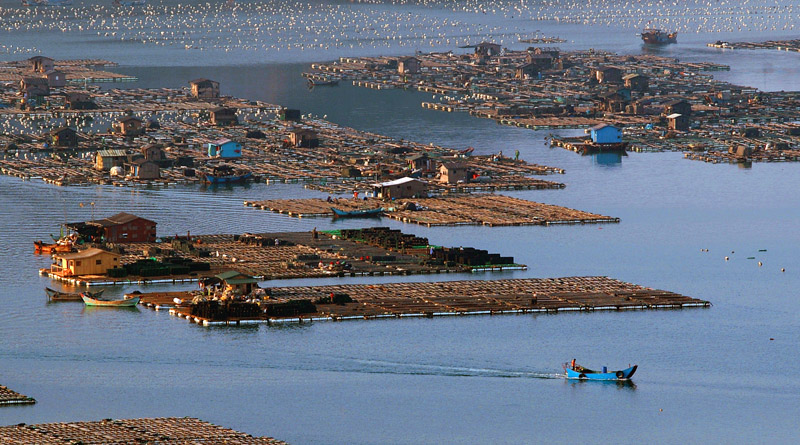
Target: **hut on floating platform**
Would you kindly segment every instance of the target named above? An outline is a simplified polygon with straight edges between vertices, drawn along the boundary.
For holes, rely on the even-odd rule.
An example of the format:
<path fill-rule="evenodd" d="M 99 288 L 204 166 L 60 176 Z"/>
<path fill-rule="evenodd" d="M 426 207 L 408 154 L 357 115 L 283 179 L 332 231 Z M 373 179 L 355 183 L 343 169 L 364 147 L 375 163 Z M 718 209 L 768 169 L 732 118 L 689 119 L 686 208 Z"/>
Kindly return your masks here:
<path fill-rule="evenodd" d="M 215 99 L 220 97 L 220 93 L 219 82 L 203 78 L 196 79 L 189 82 L 191 89 L 191 96 L 198 99 Z"/>

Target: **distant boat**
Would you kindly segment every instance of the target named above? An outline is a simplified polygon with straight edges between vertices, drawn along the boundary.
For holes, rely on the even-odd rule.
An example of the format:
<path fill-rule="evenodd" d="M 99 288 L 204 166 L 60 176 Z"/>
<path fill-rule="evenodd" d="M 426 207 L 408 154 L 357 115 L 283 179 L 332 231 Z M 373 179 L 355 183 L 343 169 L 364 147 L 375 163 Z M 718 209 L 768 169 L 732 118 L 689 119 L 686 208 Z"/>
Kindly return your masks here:
<path fill-rule="evenodd" d="M 222 165 L 220 166 L 214 167 L 211 173 L 203 173 L 205 183 L 212 184 L 235 183 L 246 181 L 252 177 L 252 172 L 239 168 L 235 168 L 229 165 Z"/>
<path fill-rule="evenodd" d="M 629 380 L 637 370 L 638 364 L 623 370 L 611 371 L 607 371 L 605 367 L 600 371 L 592 370 L 579 365 L 573 365 L 570 363 L 565 363 L 564 366 L 566 378 L 571 379 L 596 380 Z"/>
<path fill-rule="evenodd" d="M 45 291 L 49 301 L 82 301 L 81 293 L 74 293 L 64 292 L 58 291 L 46 286 Z M 105 289 L 102 289 L 96 292 L 85 292 L 90 296 L 95 298 L 99 298 L 101 296 Z"/>
<path fill-rule="evenodd" d="M 383 209 L 382 208 L 370 209 L 363 209 L 357 210 L 347 211 L 333 207 L 330 207 L 334 214 L 334 217 L 339 218 L 344 218 L 371 217 L 378 216 L 382 213 Z"/>
<path fill-rule="evenodd" d="M 309 79 L 309 84 L 311 87 L 318 86 L 336 86 L 340 83 L 338 79 L 320 80 L 313 79 Z"/>
<path fill-rule="evenodd" d="M 22 5 L 25 6 L 70 6 L 73 4 L 72 0 L 22 0 Z"/>
<path fill-rule="evenodd" d="M 136 296 L 137 297 L 128 298 L 120 300 L 105 300 L 97 298 L 90 296 L 85 292 L 80 294 L 86 306 L 93 306 L 116 307 L 133 307 L 137 305 L 139 301 L 140 297 Z"/>
<path fill-rule="evenodd" d="M 644 42 L 648 44 L 664 44 L 677 43 L 677 32 L 669 33 L 663 30 L 650 28 L 651 29 L 646 29 L 641 33 L 641 37 Z"/>
<path fill-rule="evenodd" d="M 113 4 L 117 6 L 141 6 L 146 4 L 146 0 L 114 0 Z"/>

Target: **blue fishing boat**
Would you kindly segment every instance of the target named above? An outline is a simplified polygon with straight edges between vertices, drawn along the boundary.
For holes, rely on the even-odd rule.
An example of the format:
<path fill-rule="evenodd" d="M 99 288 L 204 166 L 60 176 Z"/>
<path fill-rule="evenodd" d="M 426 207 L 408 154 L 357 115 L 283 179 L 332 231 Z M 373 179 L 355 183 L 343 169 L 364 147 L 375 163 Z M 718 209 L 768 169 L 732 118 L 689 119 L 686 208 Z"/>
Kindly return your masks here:
<path fill-rule="evenodd" d="M 334 217 L 338 218 L 357 217 L 372 217 L 379 216 L 383 210 L 382 208 L 368 209 L 363 209 L 357 210 L 347 211 L 333 207 L 330 207 L 334 214 Z"/>
<path fill-rule="evenodd" d="M 211 184 L 218 184 L 244 182 L 252 177 L 252 172 L 239 168 L 235 168 L 229 165 L 221 165 L 213 168 L 212 172 L 208 173 L 204 173 L 204 182 Z"/>
<path fill-rule="evenodd" d="M 601 371 L 592 370 L 576 364 L 573 359 L 572 363 L 565 363 L 564 366 L 566 378 L 571 379 L 600 380 L 628 380 L 633 376 L 637 369 L 638 365 L 635 365 L 623 370 L 609 371 L 604 366 Z"/>

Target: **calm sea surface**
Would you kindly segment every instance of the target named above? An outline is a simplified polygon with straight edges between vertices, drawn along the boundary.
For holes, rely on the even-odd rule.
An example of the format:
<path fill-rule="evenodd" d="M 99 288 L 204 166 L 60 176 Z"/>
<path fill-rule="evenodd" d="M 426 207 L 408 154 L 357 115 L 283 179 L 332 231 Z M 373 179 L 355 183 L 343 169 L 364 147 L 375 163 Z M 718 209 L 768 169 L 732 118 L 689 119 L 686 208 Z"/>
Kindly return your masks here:
<path fill-rule="evenodd" d="M 477 154 L 519 150 L 525 160 L 565 168 L 566 189 L 508 193 L 517 197 L 620 217 L 621 224 L 553 227 L 427 228 L 385 220 L 379 223 L 290 218 L 242 206 L 242 200 L 324 196 L 295 185 L 253 185 L 209 190 L 194 186 L 159 189 L 55 186 L 0 176 L 0 383 L 37 399 L 35 406 L 0 408 L 0 424 L 163 416 L 192 416 L 257 435 L 269 435 L 299 444 L 638 442 L 796 443 L 800 435 L 800 378 L 793 370 L 800 344 L 800 164 L 713 165 L 685 160 L 679 152 L 587 157 L 543 145 L 548 133 L 511 128 L 467 116 L 424 110 L 418 105 L 430 95 L 398 91 L 382 92 L 346 86 L 308 90 L 299 74 L 312 62 L 346 55 L 412 53 L 417 47 L 353 37 L 354 48 L 259 50 L 244 47 L 269 36 L 260 31 L 243 36 L 225 52 L 216 40 L 206 49 L 188 50 L 150 42 L 130 42 L 75 29 L 21 28 L 20 14 L 7 12 L 18 4 L 2 1 L 4 61 L 28 57 L 14 48 L 34 47 L 53 58 L 105 58 L 120 62 L 119 71 L 139 76 L 141 87 L 182 86 L 198 76 L 221 81 L 223 93 L 287 105 L 356 128 L 460 148 L 475 146 Z M 435 244 L 473 246 L 512 256 L 529 270 L 494 274 L 285 281 L 263 283 L 276 285 L 603 275 L 713 301 L 710 309 L 462 317 L 321 323 L 280 327 L 204 328 L 150 309 L 92 310 L 73 303 L 47 304 L 43 289 L 51 283 L 36 274 L 50 259 L 32 255 L 32 241 L 57 234 L 59 223 L 109 215 L 123 210 L 157 221 L 160 235 L 325 229 L 378 224 L 425 236 Z M 334 7 L 343 14 L 341 29 L 351 33 L 347 20 L 363 17 L 368 29 L 381 19 L 409 16 L 398 25 L 422 33 L 412 22 L 440 24 L 442 37 L 472 41 L 497 35 L 513 46 L 513 33 L 559 35 L 571 40 L 561 48 L 596 48 L 627 53 L 645 52 L 634 33 L 644 19 L 621 2 L 596 5 L 606 23 L 511 19 L 511 3 L 484 14 L 478 2 L 445 4 L 321 3 L 306 12 L 274 13 L 276 24 L 296 16 L 274 39 L 290 38 L 310 46 L 314 39 L 302 21 Z M 722 13 L 715 15 L 720 31 L 709 27 L 679 36 L 680 44 L 655 51 L 685 60 L 707 60 L 733 65 L 717 78 L 771 90 L 800 89 L 800 55 L 771 52 L 722 52 L 703 45 L 717 39 L 795 38 L 792 29 L 782 30 L 792 5 L 775 3 L 770 20 L 761 9 L 745 16 L 752 32 L 723 31 Z M 559 378 L 560 364 L 574 357 L 589 366 L 640 364 L 634 385 L 570 382 Z M 181 23 L 194 15 L 190 10 L 172 16 L 150 4 L 154 21 Z M 666 23 L 683 30 L 698 23 L 696 17 L 674 13 Z M 552 1 L 533 12 L 541 14 L 562 5 L 568 17 L 577 6 Z M 110 296 L 137 289 L 155 291 L 175 286 L 109 288 Z M 773 19 L 779 29 L 758 25 Z M 209 34 L 231 34 L 210 27 Z"/>

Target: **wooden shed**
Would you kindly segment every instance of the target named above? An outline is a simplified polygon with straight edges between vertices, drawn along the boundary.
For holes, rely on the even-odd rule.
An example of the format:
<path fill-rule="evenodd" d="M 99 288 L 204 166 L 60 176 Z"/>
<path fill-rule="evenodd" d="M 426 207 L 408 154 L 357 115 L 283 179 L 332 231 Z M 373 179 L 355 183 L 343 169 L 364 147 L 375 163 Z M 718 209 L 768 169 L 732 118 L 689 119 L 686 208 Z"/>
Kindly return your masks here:
<path fill-rule="evenodd" d="M 210 116 L 210 120 L 213 125 L 221 126 L 234 125 L 238 124 L 238 120 L 236 116 L 236 109 L 227 107 L 217 107 L 209 110 Z"/>
<path fill-rule="evenodd" d="M 159 144 L 148 144 L 141 147 L 141 152 L 145 159 L 151 161 L 160 162 L 166 158 L 165 153 L 163 147 Z"/>
<path fill-rule="evenodd" d="M 87 92 L 81 91 L 79 92 L 69 92 L 65 94 L 65 104 L 67 108 L 74 110 L 79 110 L 94 109 L 98 107 L 91 99 L 91 95 Z"/>
<path fill-rule="evenodd" d="M 526 64 L 518 65 L 515 69 L 515 79 L 521 79 L 534 78 L 538 76 L 540 71 L 539 67 L 533 63 L 524 63 Z"/>
<path fill-rule="evenodd" d="M 57 254 L 53 255 L 54 262 L 51 268 L 51 272 L 62 277 L 72 276 L 93 275 L 105 275 L 109 269 L 114 269 L 120 267 L 120 256 L 119 254 L 95 248 L 90 248 L 85 250 L 73 253 Z"/>
<path fill-rule="evenodd" d="M 393 181 L 373 184 L 373 189 L 376 197 L 383 199 L 395 199 L 421 197 L 427 196 L 427 184 L 420 180 L 408 177 L 404 177 Z"/>
<path fill-rule="evenodd" d="M 189 83 L 191 87 L 191 96 L 200 99 L 212 99 L 219 98 L 220 96 L 219 82 L 203 78 L 190 81 Z"/>
<path fill-rule="evenodd" d="M 207 286 L 210 283 L 219 283 L 223 286 L 224 292 L 229 292 L 238 295 L 250 295 L 257 287 L 258 279 L 252 276 L 236 271 L 227 271 L 217 275 L 211 279 L 204 281 Z"/>

